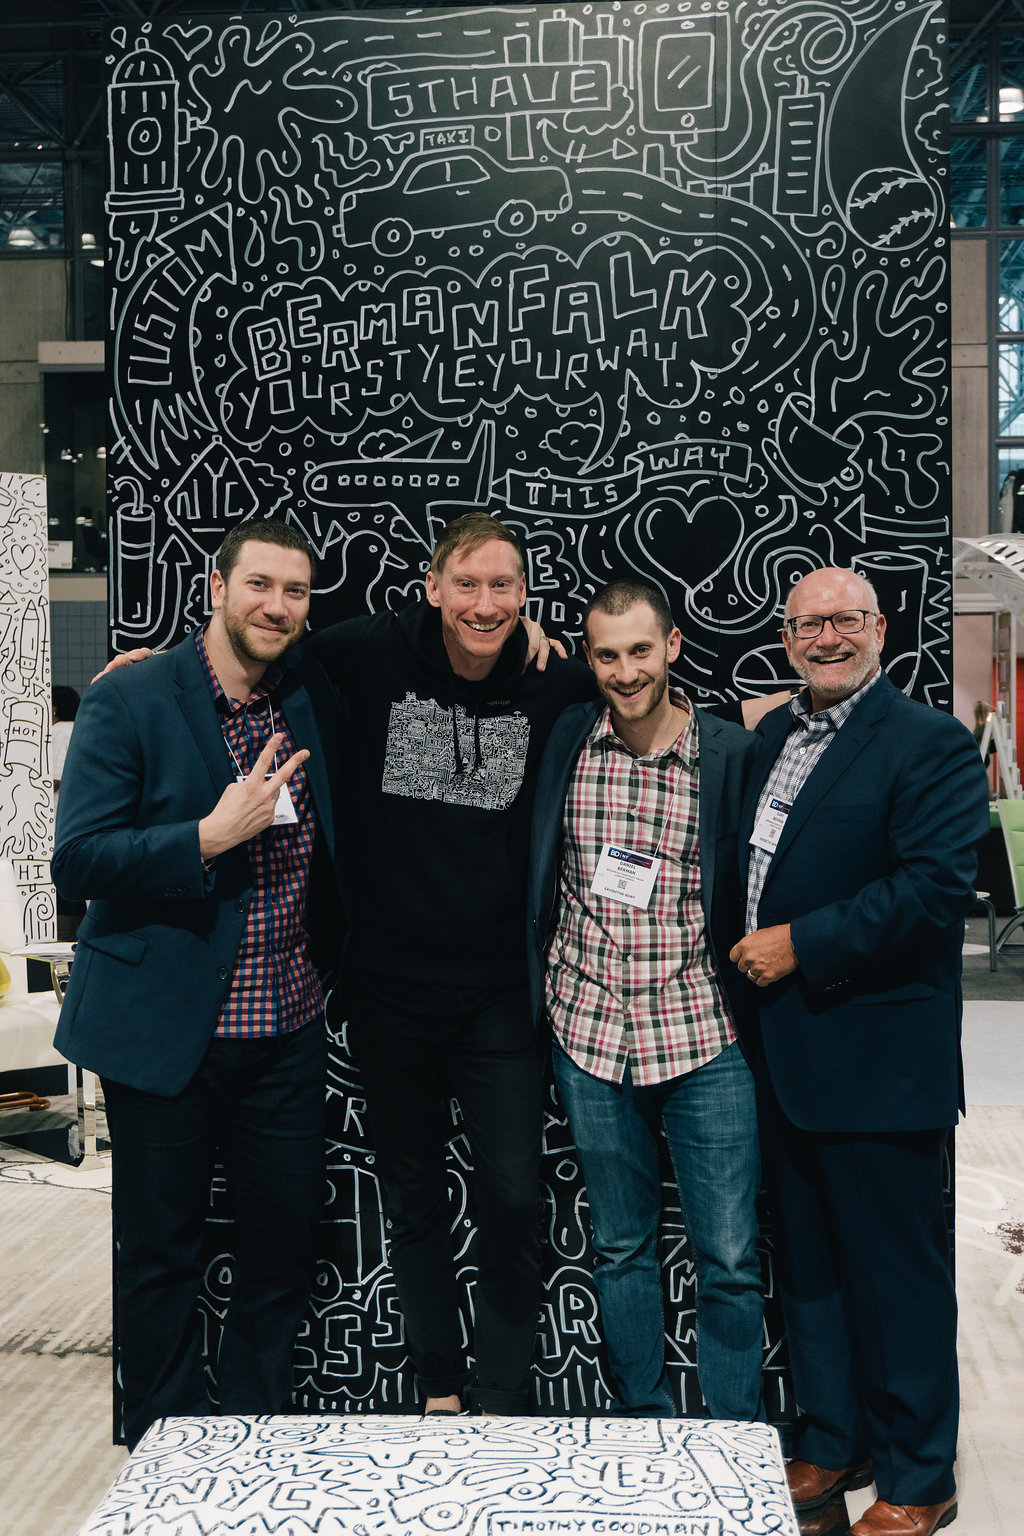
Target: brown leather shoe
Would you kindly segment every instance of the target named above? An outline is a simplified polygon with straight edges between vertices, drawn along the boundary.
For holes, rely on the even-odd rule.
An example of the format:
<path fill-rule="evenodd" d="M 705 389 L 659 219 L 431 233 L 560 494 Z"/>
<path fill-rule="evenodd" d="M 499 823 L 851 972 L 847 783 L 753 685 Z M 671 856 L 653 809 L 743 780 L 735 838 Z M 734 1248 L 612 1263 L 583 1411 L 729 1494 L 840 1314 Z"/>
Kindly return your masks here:
<path fill-rule="evenodd" d="M 855 1466 L 837 1469 L 828 1469 L 806 1461 L 793 1460 L 786 1467 L 787 1484 L 797 1515 L 819 1509 L 839 1494 L 866 1486 L 873 1480 L 873 1467 L 870 1461 Z"/>
<path fill-rule="evenodd" d="M 850 1522 L 845 1496 L 839 1495 L 830 1500 L 826 1505 L 817 1510 L 803 1513 L 796 1518 L 800 1536 L 849 1536 Z"/>
<path fill-rule="evenodd" d="M 850 1528 L 850 1536 L 928 1536 L 952 1523 L 957 1518 L 957 1499 L 955 1494 L 949 1500 L 928 1506 L 896 1505 L 876 1500 Z"/>

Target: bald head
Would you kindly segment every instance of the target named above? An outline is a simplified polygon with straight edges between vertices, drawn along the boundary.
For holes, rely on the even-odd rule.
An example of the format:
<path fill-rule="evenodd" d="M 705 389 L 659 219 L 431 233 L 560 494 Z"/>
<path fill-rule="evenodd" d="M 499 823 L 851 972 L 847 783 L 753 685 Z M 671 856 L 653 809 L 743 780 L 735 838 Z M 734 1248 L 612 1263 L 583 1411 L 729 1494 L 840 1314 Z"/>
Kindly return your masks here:
<path fill-rule="evenodd" d="M 870 581 L 849 568 L 825 567 L 811 573 L 793 586 L 786 599 L 784 614 L 785 619 L 804 613 L 822 613 L 828 611 L 820 606 L 823 601 L 836 599 L 836 607 L 868 609 L 878 613 L 879 605 L 876 591 Z"/>
<path fill-rule="evenodd" d="M 851 696 L 878 671 L 885 632 L 885 618 L 879 614 L 877 596 L 872 584 L 852 570 L 828 567 L 810 573 L 793 587 L 786 602 L 783 639 L 789 662 L 809 688 L 812 711 L 816 713 Z M 791 621 L 805 616 L 824 620 L 819 633 L 808 636 L 794 634 Z M 853 616 L 842 622 L 842 634 L 832 621 L 840 614 Z M 860 630 L 849 627 L 862 620 Z"/>

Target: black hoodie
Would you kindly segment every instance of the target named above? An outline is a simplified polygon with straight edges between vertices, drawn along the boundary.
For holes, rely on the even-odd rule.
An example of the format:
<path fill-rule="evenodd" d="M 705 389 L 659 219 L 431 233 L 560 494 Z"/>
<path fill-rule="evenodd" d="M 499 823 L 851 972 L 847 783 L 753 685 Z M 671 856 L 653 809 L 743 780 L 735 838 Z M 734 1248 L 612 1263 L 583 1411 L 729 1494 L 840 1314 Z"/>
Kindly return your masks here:
<path fill-rule="evenodd" d="M 520 625 L 506 643 L 490 676 L 476 683 L 454 673 L 443 643 L 440 611 L 422 601 L 399 611 L 345 621 L 310 638 L 309 647 L 347 701 L 351 719 L 349 759 L 339 767 L 343 782 L 338 848 L 351 925 L 349 961 L 357 970 L 396 980 L 465 988 L 518 986 L 525 981 L 525 894 L 530 821 L 538 764 L 551 726 L 567 705 L 596 695 L 592 673 L 580 663 L 552 657 L 545 672 L 522 671 L 528 642 Z"/>

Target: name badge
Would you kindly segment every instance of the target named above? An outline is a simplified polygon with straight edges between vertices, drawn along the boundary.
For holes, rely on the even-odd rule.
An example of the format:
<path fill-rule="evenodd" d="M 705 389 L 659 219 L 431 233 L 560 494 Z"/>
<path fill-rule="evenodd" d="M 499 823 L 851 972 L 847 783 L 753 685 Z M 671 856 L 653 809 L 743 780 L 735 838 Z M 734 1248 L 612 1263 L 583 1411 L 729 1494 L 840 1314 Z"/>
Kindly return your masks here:
<path fill-rule="evenodd" d="M 297 814 L 287 784 L 282 784 L 279 788 L 279 793 L 275 807 L 273 825 L 297 824 Z"/>
<path fill-rule="evenodd" d="M 295 807 L 286 784 L 281 784 L 274 810 L 273 826 L 278 826 L 290 824 L 297 824 L 297 816 Z M 236 782 L 241 783 L 246 782 L 246 776 L 239 773 L 236 777 Z"/>
<path fill-rule="evenodd" d="M 750 845 L 768 853 L 774 853 L 785 826 L 787 817 L 792 807 L 791 803 L 772 797 L 768 801 L 757 821 L 750 838 Z"/>
<path fill-rule="evenodd" d="M 606 843 L 602 849 L 590 890 L 593 894 L 640 909 L 646 909 L 650 901 L 661 863 L 659 858 L 643 855 Z"/>

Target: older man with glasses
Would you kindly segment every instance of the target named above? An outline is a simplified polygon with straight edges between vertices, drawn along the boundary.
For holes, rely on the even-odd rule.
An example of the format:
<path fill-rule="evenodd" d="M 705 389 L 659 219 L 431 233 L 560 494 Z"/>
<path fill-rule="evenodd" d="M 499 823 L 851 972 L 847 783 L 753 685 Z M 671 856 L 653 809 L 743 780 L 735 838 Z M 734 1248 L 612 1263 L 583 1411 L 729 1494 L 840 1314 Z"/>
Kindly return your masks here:
<path fill-rule="evenodd" d="M 760 1028 L 756 1060 L 767 1180 L 773 1208 L 779 1285 L 800 1420 L 789 1484 L 798 1514 L 811 1517 L 844 1491 L 875 1483 L 878 1498 L 852 1527 L 852 1536 L 927 1536 L 956 1519 L 954 1468 L 957 1428 L 956 1309 L 942 1179 L 944 1148 L 963 1102 L 960 1045 L 962 920 L 972 901 L 978 843 L 989 825 L 987 783 L 977 745 L 958 720 L 903 697 L 880 668 L 886 625 L 871 584 L 851 570 L 821 569 L 796 584 L 786 605 L 783 638 L 788 658 L 806 686 L 793 701 L 764 718 L 740 833 L 749 850 L 747 932 L 729 956 L 758 993 Z"/>

